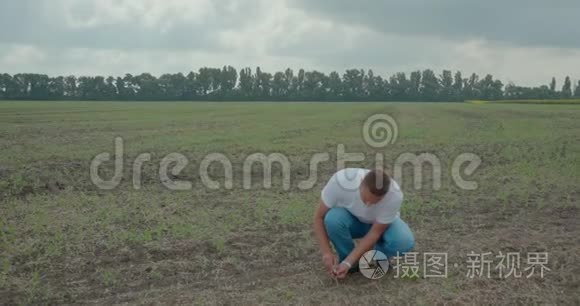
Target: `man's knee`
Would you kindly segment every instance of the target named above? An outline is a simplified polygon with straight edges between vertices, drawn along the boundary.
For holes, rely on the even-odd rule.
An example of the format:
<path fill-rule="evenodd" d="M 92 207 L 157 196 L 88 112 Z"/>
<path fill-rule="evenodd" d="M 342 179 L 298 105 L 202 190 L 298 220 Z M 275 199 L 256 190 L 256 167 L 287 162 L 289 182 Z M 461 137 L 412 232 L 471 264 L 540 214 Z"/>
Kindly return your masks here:
<path fill-rule="evenodd" d="M 400 252 L 408 252 L 413 250 L 415 246 L 415 242 L 414 237 L 411 233 L 410 235 L 408 235 L 399 242 L 399 246 Z"/>
<path fill-rule="evenodd" d="M 324 224 L 327 231 L 328 232 L 334 231 L 346 228 L 348 227 L 349 212 L 344 208 L 340 207 L 336 207 L 330 209 L 326 214 L 324 220 Z"/>
<path fill-rule="evenodd" d="M 412 232 L 406 223 L 398 218 L 384 234 L 383 239 L 386 243 L 387 248 L 392 252 L 406 253 L 412 250 L 415 246 L 415 241 L 414 236 Z"/>
<path fill-rule="evenodd" d="M 393 238 L 387 240 L 387 244 L 389 248 L 395 252 L 403 253 L 410 252 L 415 246 L 415 241 L 414 237 L 412 233 L 408 233 L 405 235 L 400 235 L 393 239 Z"/>

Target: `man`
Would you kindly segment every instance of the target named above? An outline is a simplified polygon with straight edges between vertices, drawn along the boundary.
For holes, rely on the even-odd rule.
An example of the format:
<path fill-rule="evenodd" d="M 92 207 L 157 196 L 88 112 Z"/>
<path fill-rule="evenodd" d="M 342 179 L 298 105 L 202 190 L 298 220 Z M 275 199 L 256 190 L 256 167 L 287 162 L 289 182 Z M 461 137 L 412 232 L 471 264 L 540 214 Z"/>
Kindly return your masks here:
<path fill-rule="evenodd" d="M 408 226 L 400 217 L 399 211 L 403 200 L 403 195 L 398 184 L 393 180 L 382 170 L 371 170 L 356 168 L 348 168 L 336 172 L 323 189 L 321 195 L 321 201 L 314 217 L 314 231 L 320 246 L 323 263 L 332 277 L 345 278 L 349 270 L 355 271 L 359 258 L 366 252 L 373 248 L 384 253 L 388 258 L 411 251 L 415 244 L 413 234 Z M 338 260 L 332 253 L 329 241 L 331 241 L 338 254 Z M 362 238 L 355 247 L 353 239 Z"/>

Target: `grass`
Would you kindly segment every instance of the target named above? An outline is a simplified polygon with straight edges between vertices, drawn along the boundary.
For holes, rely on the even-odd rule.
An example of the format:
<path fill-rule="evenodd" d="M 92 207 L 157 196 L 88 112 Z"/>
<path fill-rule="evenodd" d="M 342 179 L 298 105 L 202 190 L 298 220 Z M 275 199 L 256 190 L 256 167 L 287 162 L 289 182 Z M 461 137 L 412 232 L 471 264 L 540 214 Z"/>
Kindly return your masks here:
<path fill-rule="evenodd" d="M 518 100 L 495 100 L 491 101 L 477 100 L 471 100 L 467 101 L 468 103 L 475 104 L 497 103 L 510 104 L 553 104 L 580 104 L 580 99 L 520 99 Z"/>
<path fill-rule="evenodd" d="M 104 271 L 99 271 L 101 277 L 101 281 L 103 285 L 107 287 L 111 287 L 116 285 L 119 283 L 120 277 L 119 273 L 117 271 L 113 270 L 102 270 Z"/>
<path fill-rule="evenodd" d="M 574 279 L 577 272 L 578 236 L 580 232 L 577 223 L 580 177 L 580 108 L 576 105 L 549 105 L 421 103 L 146 103 L 84 102 L 0 102 L 0 295 L 7 304 L 100 303 L 244 303 L 248 304 L 278 302 L 281 298 L 296 303 L 390 302 L 395 303 L 478 303 L 484 298 L 492 303 L 573 303 L 579 300 Z M 405 169 L 402 184 L 406 196 L 401 213 L 416 234 L 418 252 L 449 252 L 450 261 L 461 264 L 444 280 L 425 279 L 397 280 L 389 276 L 374 283 L 359 275 L 337 284 L 325 276 L 310 229 L 311 218 L 324 182 L 336 169 L 336 144 L 345 144 L 347 152 L 364 152 L 366 159 L 347 166 L 372 167 L 374 153 L 382 152 L 389 167 L 401 153 L 435 153 L 442 163 L 442 188 L 434 192 L 426 179 L 421 189 L 415 191 L 411 169 Z M 474 280 L 465 277 L 465 255 L 472 251 L 550 251 L 552 273 L 543 280 Z M 277 167 L 271 190 L 260 187 L 261 168 L 254 169 L 252 190 L 242 189 L 241 171 L 244 158 L 255 152 L 285 154 L 292 163 L 290 191 L 283 190 Z M 113 140 L 119 135 L 125 142 L 123 182 L 114 190 L 98 190 L 89 178 L 90 160 L 99 153 L 114 151 Z M 365 118 L 374 113 L 389 113 L 400 124 L 398 142 L 382 150 L 366 146 L 360 133 Z M 204 155 L 216 152 L 229 157 L 234 167 L 234 189 L 204 189 L 197 172 Z M 193 182 L 193 190 L 169 191 L 159 180 L 159 162 L 172 151 L 183 154 L 190 161 L 178 178 Z M 484 162 L 471 178 L 480 186 L 474 191 L 461 190 L 454 185 L 450 170 L 453 159 L 465 151 L 477 154 Z M 311 155 L 328 152 L 331 160 L 320 165 L 316 184 L 312 190 L 302 190 L 296 185 L 308 177 Z M 151 153 L 152 161 L 144 165 L 142 189 L 132 189 L 132 162 L 140 153 Z M 223 182 L 223 170 L 212 166 L 212 178 Z M 105 172 L 112 173 L 111 163 Z"/>

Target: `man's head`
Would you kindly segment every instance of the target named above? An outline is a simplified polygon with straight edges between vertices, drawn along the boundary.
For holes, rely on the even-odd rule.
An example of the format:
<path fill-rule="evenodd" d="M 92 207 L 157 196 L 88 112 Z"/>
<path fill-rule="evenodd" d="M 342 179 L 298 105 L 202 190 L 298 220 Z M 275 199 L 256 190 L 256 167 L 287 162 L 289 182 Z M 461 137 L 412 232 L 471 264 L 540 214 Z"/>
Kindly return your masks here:
<path fill-rule="evenodd" d="M 378 169 L 376 170 L 372 170 L 366 174 L 359 188 L 361 198 L 364 203 L 368 205 L 372 205 L 377 203 L 382 200 L 385 195 L 389 190 L 390 182 L 390 177 L 383 171 Z"/>

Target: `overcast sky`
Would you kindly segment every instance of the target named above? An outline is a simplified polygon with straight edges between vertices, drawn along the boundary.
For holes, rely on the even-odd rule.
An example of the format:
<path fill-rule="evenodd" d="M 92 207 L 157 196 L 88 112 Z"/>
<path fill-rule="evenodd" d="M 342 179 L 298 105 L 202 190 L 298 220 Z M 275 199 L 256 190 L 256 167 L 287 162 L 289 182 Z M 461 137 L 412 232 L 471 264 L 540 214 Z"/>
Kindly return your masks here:
<path fill-rule="evenodd" d="M 168 72 L 186 72 L 204 66 L 260 67 L 268 72 L 287 68 L 342 72 L 348 68 L 372 69 L 382 75 L 428 68 L 460 70 L 464 72 L 490 73 L 506 82 L 510 81 L 526 85 L 547 84 L 552 76 L 557 76 L 559 88 L 565 75 L 569 75 L 575 80 L 580 79 L 580 0 L 541 1 L 537 0 L 436 0 L 363 1 L 345 0 L 213 0 L 0 0 L 0 73 L 35 72 L 53 75 L 68 74 L 120 75 L 126 73 L 150 72 L 157 75 Z"/>

